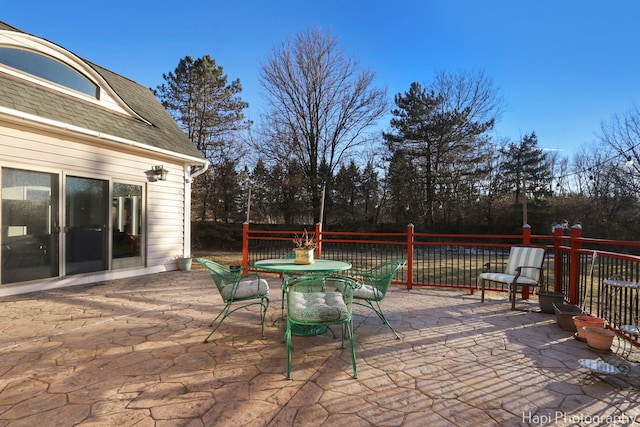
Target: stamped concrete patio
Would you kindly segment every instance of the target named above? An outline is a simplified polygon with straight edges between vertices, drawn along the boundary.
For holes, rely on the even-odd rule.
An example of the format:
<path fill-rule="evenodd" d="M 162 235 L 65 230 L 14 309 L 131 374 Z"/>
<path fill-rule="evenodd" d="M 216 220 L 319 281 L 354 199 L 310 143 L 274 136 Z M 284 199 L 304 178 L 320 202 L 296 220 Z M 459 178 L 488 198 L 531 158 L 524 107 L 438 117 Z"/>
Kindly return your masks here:
<path fill-rule="evenodd" d="M 592 378 L 577 362 L 580 358 L 617 360 L 616 354 L 598 355 L 557 326 L 553 315 L 510 311 L 502 294 L 481 304 L 478 296 L 458 291 L 392 289 L 383 304 L 390 320 L 405 339 L 397 340 L 372 312 L 356 306 L 354 320 L 359 379 L 352 379 L 349 352 L 330 336 L 294 337 L 292 380 L 285 379 L 286 349 L 282 342 L 279 281 L 271 276 L 271 300 L 265 339 L 261 339 L 257 307 L 239 311 L 226 320 L 207 345 L 201 342 L 209 331 L 208 325 L 222 305 L 205 271 L 171 272 L 98 284 L 3 298 L 0 314 L 0 426 L 330 426 L 401 426 L 640 425 L 640 399 L 634 375 L 638 368 L 631 363 L 631 376 Z"/>

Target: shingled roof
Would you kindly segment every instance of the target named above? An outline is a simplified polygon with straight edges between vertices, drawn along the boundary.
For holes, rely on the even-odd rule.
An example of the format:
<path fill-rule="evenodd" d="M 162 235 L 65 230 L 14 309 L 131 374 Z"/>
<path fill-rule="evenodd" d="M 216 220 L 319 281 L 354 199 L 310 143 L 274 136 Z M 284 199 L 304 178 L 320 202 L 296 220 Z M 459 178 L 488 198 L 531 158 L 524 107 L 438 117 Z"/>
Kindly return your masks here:
<path fill-rule="evenodd" d="M 106 134 L 198 159 L 205 159 L 183 131 L 154 96 L 151 90 L 129 79 L 91 62 L 83 59 L 90 66 L 103 77 L 117 95 L 137 114 L 145 120 L 126 116 L 94 104 L 77 99 L 13 77 L 0 73 L 0 106 L 25 113 Z M 28 34 L 1 21 L 0 30 L 13 31 Z"/>

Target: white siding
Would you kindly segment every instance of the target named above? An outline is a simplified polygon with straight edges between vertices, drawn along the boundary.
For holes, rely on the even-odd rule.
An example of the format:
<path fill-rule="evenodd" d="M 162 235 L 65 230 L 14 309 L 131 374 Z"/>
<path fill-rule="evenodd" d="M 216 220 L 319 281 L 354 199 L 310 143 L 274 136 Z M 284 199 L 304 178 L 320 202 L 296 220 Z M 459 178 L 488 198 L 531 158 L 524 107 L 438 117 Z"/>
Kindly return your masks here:
<path fill-rule="evenodd" d="M 57 285 L 65 285 L 83 283 L 110 278 L 129 276 L 176 269 L 175 256 L 183 253 L 184 243 L 185 191 L 190 191 L 190 184 L 186 184 L 184 175 L 185 165 L 183 161 L 161 156 L 152 152 L 146 152 L 130 146 L 122 145 L 123 151 L 116 151 L 107 144 L 99 140 L 93 141 L 80 140 L 71 135 L 57 135 L 53 133 L 7 127 L 7 124 L 0 121 L 0 167 L 7 167 L 74 175 L 131 182 L 141 185 L 146 189 L 146 266 L 123 271 L 104 272 L 88 277 L 58 279 Z M 169 171 L 166 181 L 149 182 L 148 175 L 154 165 L 161 165 Z M 36 290 L 57 286 L 44 283 L 39 286 L 35 283 Z"/>

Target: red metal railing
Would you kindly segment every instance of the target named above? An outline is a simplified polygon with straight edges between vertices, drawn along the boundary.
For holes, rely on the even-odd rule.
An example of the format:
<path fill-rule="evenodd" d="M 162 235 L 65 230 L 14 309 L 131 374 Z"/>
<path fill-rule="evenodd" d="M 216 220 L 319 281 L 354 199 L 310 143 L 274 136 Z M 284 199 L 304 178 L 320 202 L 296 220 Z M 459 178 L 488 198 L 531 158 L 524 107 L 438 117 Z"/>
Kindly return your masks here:
<path fill-rule="evenodd" d="M 321 225 L 316 224 L 313 237 L 317 240 L 316 256 L 346 261 L 358 267 L 365 267 L 396 258 L 406 259 L 407 265 L 398 275 L 394 283 L 405 286 L 409 289 L 416 287 L 434 287 L 463 288 L 474 292 L 478 275 L 488 262 L 492 271 L 502 271 L 507 260 L 510 247 L 517 245 L 531 245 L 545 248 L 544 280 L 549 290 L 564 293 L 569 303 L 578 305 L 587 312 L 606 318 L 612 326 L 617 327 L 621 321 L 638 320 L 639 299 L 637 292 L 625 294 L 617 307 L 611 307 L 611 303 L 604 298 L 607 293 L 603 281 L 614 275 L 621 275 L 626 281 L 640 282 L 640 242 L 630 241 L 615 241 L 582 237 L 582 228 L 577 224 L 567 230 L 557 225 L 552 234 L 534 235 L 526 224 L 519 235 L 441 234 L 415 232 L 414 226 L 409 224 L 405 232 L 377 233 L 323 231 Z M 284 257 L 293 249 L 292 240 L 301 231 L 285 231 L 251 230 L 246 222 L 243 231 L 243 267 L 249 267 L 260 259 Z M 507 288 L 499 284 L 493 284 L 492 290 L 507 292 Z M 528 288 L 524 287 L 522 298 L 528 298 Z"/>
<path fill-rule="evenodd" d="M 363 267 L 396 258 L 406 259 L 407 265 L 396 282 L 411 289 L 415 286 L 430 286 L 460 288 L 468 288 L 472 293 L 476 287 L 476 277 L 487 261 L 499 272 L 505 263 L 510 247 L 514 245 L 530 245 L 533 240 L 546 240 L 542 245 L 553 243 L 552 236 L 533 236 L 529 225 L 525 226 L 521 235 L 442 234 L 430 233 L 416 233 L 413 224 L 408 224 L 406 232 L 371 233 L 357 232 L 331 232 L 323 231 L 321 225 L 317 224 L 313 233 L 317 243 L 315 256 L 346 261 L 358 267 Z M 243 229 L 243 267 L 249 267 L 260 259 L 284 257 L 293 249 L 292 241 L 301 231 L 252 230 L 246 222 Z M 453 264 L 447 268 L 451 272 L 463 271 L 463 281 L 459 279 L 456 274 L 449 274 L 445 277 L 437 271 L 446 269 L 442 263 L 435 271 L 433 266 L 425 268 L 426 259 L 446 259 Z M 461 256 L 454 253 L 463 250 L 467 253 Z M 430 275 L 425 275 L 425 270 L 430 270 Z M 498 290 L 507 290 L 498 286 Z M 461 260 L 458 266 L 457 260 Z"/>

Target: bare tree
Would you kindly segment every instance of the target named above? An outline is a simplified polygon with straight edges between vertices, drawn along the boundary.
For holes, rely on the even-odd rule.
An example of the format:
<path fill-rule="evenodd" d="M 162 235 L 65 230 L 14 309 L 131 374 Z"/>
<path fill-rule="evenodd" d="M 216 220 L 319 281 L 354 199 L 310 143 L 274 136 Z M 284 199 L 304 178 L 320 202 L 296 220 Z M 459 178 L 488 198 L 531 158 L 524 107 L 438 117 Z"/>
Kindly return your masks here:
<path fill-rule="evenodd" d="M 631 110 L 623 115 L 617 115 L 607 124 L 603 123 L 601 126 L 602 135 L 601 140 L 604 144 L 610 147 L 619 155 L 618 164 L 625 164 L 629 174 L 625 184 L 632 188 L 636 193 L 640 192 L 640 109 L 635 105 Z"/>
<path fill-rule="evenodd" d="M 506 107 L 506 100 L 499 92 L 491 79 L 483 71 L 460 71 L 456 73 L 440 70 L 435 76 L 430 88 L 442 98 L 441 107 L 443 111 L 468 111 L 467 116 L 468 120 L 483 122 L 491 121 L 495 122 L 499 121 Z"/>
<path fill-rule="evenodd" d="M 360 146 L 365 145 L 373 139 L 367 132 L 383 115 L 387 107 L 386 91 L 374 87 L 375 72 L 358 70 L 358 61 L 346 55 L 338 45 L 338 40 L 330 34 L 317 30 L 307 30 L 275 47 L 261 67 L 260 79 L 267 104 L 264 140 L 255 147 L 263 157 L 276 162 L 285 158 L 296 159 L 301 166 L 314 210 L 314 220 L 319 220 L 322 190 L 344 158 Z"/>

